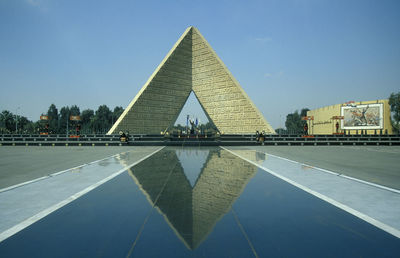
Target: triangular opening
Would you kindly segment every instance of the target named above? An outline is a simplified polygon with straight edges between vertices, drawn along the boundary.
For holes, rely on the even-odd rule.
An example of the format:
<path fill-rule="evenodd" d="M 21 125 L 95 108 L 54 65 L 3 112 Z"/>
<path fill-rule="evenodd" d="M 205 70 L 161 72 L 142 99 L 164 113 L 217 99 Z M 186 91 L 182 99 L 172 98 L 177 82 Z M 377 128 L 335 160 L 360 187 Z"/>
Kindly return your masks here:
<path fill-rule="evenodd" d="M 208 130 L 216 130 L 216 128 L 212 121 L 208 117 L 208 116 L 202 107 L 193 91 L 192 90 L 184 105 L 174 124 L 174 125 L 171 129 L 175 130 L 179 130 L 183 132 L 190 131 L 191 127 L 191 122 L 193 122 L 197 128 L 201 131 Z"/>
<path fill-rule="evenodd" d="M 176 154 L 178 158 L 183 169 L 185 175 L 188 180 L 189 181 L 192 188 L 194 187 L 199 176 L 206 161 L 209 154 L 209 150 L 205 149 L 186 149 L 184 150 L 176 150 Z"/>

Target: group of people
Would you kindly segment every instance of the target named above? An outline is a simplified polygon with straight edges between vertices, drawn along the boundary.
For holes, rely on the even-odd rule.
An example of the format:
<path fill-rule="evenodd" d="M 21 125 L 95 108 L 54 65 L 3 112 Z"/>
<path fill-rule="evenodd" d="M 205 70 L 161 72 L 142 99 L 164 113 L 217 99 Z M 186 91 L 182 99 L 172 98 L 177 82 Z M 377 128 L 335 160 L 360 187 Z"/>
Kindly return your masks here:
<path fill-rule="evenodd" d="M 259 132 L 257 129 L 256 134 L 256 141 L 260 142 L 264 142 L 265 138 L 265 131 Z"/>
<path fill-rule="evenodd" d="M 120 138 L 119 136 L 120 142 L 123 142 L 128 143 L 129 141 L 129 132 L 125 133 L 122 131 L 119 132 Z"/>

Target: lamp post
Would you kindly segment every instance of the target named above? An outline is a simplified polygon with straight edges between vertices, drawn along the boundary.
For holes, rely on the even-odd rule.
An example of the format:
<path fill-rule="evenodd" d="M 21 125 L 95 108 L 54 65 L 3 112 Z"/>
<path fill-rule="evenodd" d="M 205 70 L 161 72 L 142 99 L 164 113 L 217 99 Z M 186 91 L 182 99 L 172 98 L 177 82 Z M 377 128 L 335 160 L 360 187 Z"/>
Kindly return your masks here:
<path fill-rule="evenodd" d="M 189 133 L 189 115 L 187 115 L 186 128 L 186 132 L 188 136 Z"/>
<path fill-rule="evenodd" d="M 18 114 L 17 116 L 18 111 L 20 108 L 21 107 L 17 107 L 16 112 L 16 116 L 15 114 L 16 120 L 16 130 L 15 131 L 17 135 L 18 129 Z"/>
<path fill-rule="evenodd" d="M 69 135 L 69 112 L 67 112 L 67 116 L 66 121 L 67 125 L 66 123 L 66 135 L 68 139 Z"/>
<path fill-rule="evenodd" d="M 0 129 L 1 130 L 0 133 L 3 134 L 4 130 L 3 128 L 7 127 L 6 126 L 5 119 L 5 115 L 4 115 L 1 113 L 0 112 L 1 117 L 2 125 Z"/>

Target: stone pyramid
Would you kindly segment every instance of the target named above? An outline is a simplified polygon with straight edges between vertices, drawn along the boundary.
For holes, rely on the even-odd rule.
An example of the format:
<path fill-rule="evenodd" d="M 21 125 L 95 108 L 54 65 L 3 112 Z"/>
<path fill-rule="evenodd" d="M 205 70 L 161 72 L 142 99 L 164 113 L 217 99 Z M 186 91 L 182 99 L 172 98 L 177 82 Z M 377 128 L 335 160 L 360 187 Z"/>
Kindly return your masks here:
<path fill-rule="evenodd" d="M 118 133 L 120 131 L 128 131 L 132 134 L 160 134 L 173 125 L 191 92 L 193 91 L 208 118 L 222 134 L 253 134 L 258 130 L 271 134 L 275 132 L 238 83 L 205 39 L 195 27 L 188 27 L 170 51 L 109 131 L 108 134 Z"/>

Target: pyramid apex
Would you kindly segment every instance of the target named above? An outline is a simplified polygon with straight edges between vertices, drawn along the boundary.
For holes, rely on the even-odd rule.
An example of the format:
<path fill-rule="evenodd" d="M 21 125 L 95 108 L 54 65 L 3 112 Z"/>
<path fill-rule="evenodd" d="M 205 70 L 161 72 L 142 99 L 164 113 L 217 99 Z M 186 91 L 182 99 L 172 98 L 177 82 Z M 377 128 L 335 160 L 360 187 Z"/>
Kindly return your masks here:
<path fill-rule="evenodd" d="M 190 26 L 186 28 L 184 34 L 182 35 L 187 35 L 185 34 L 190 33 L 196 28 L 194 26 Z"/>

